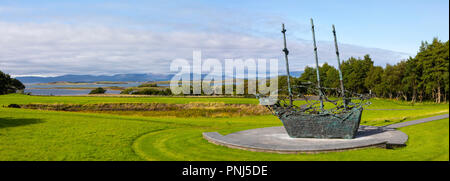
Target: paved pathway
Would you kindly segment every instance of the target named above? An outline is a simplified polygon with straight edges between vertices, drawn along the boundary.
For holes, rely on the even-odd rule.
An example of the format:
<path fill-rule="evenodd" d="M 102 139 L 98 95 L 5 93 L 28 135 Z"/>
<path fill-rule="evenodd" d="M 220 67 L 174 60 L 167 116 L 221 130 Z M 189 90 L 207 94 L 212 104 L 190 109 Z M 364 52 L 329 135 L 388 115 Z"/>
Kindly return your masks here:
<path fill-rule="evenodd" d="M 410 121 L 399 123 L 388 125 L 383 127 L 388 128 L 398 128 L 413 125 L 427 122 L 431 121 L 438 120 L 446 118 L 449 118 L 449 114 L 445 114 L 443 115 L 435 116 L 421 119 Z"/>

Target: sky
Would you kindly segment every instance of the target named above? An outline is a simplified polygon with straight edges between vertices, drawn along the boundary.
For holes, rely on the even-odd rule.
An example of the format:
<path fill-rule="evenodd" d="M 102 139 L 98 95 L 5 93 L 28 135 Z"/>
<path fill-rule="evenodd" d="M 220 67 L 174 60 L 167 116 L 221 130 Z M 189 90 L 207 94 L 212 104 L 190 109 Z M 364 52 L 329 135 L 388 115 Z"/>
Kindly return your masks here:
<path fill-rule="evenodd" d="M 370 54 L 376 65 L 393 64 L 417 53 L 421 41 L 431 41 L 434 36 L 445 42 L 449 39 L 449 0 L 397 0 L 393 1 L 381 0 L 352 1 L 348 0 L 288 1 L 161 1 L 105 1 L 83 0 L 74 1 L 14 0 L 1 0 L 0 5 L 0 70 L 15 76 L 35 75 L 40 76 L 52 76 L 68 74 L 76 74 L 109 75 L 123 73 L 168 73 L 170 62 L 177 58 L 192 59 L 193 50 L 202 50 L 202 59 L 211 58 L 223 59 L 232 58 L 277 58 L 283 63 L 281 23 L 286 23 L 288 45 L 291 70 L 298 71 L 314 64 L 310 18 L 314 19 L 320 64 L 326 62 L 332 65 L 336 65 L 331 25 L 335 23 L 342 59 Z"/>

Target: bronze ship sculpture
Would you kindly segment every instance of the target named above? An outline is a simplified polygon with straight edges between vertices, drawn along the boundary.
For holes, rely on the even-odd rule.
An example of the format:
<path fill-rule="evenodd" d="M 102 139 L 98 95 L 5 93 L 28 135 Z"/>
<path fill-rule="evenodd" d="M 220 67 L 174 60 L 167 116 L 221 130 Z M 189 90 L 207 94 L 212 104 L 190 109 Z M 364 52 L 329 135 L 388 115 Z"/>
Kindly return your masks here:
<path fill-rule="evenodd" d="M 281 120 L 289 136 L 293 138 L 334 138 L 353 139 L 356 135 L 359 127 L 364 105 L 371 104 L 365 100 L 369 99 L 370 95 L 366 95 L 353 93 L 344 89 L 340 60 L 337 41 L 335 27 L 332 25 L 337 58 L 340 84 L 340 88 L 329 88 L 321 87 L 317 51 L 313 20 L 311 19 L 312 32 L 313 38 L 317 80 L 317 85 L 314 85 L 309 82 L 295 86 L 291 86 L 288 59 L 289 52 L 286 43 L 286 29 L 282 23 L 282 30 L 284 42 L 284 47 L 283 51 L 285 56 L 286 63 L 287 77 L 288 95 L 284 97 L 279 96 L 276 100 L 270 97 L 265 97 L 259 96 L 260 104 L 265 106 L 276 116 Z M 330 100 L 323 92 L 327 90 L 337 91 L 342 98 L 337 100 Z M 302 105 L 294 104 L 294 97 L 293 90 L 297 91 L 295 96 L 300 103 L 305 103 Z M 317 96 L 308 96 L 305 94 L 314 92 Z M 333 107 L 329 109 L 325 109 L 325 105 Z"/>

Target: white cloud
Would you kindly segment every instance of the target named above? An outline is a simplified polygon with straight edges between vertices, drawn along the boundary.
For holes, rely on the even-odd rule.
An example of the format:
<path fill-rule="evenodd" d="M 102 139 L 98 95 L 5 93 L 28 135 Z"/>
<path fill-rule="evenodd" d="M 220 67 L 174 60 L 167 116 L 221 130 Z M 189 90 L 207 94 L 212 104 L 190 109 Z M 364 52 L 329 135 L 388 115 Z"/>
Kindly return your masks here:
<path fill-rule="evenodd" d="M 172 31 L 168 32 L 160 32 L 148 30 L 137 30 L 94 25 L 74 25 L 51 23 L 44 24 L 28 23 L 14 23 L 0 22 L 0 70 L 13 75 L 35 75 L 92 74 L 96 75 L 103 74 L 134 73 L 168 73 L 170 62 L 177 58 L 184 58 L 191 61 L 193 50 L 202 50 L 202 59 L 215 58 L 222 60 L 229 58 L 278 58 L 280 62 L 279 68 L 284 70 L 284 60 L 282 52 L 282 44 L 281 33 L 279 38 L 268 38 L 235 33 L 216 33 Z M 369 53 L 377 65 L 383 65 L 387 63 L 394 63 L 404 58 L 408 54 L 386 50 L 362 47 L 354 45 L 341 44 L 340 48 L 343 61 L 351 56 L 361 57 Z M 288 47 L 290 51 L 290 65 L 292 71 L 301 70 L 307 65 L 314 63 L 313 51 L 311 41 L 303 40 L 288 40 Z M 334 66 L 336 60 L 333 42 L 318 42 L 319 54 L 320 63 L 327 61 Z"/>

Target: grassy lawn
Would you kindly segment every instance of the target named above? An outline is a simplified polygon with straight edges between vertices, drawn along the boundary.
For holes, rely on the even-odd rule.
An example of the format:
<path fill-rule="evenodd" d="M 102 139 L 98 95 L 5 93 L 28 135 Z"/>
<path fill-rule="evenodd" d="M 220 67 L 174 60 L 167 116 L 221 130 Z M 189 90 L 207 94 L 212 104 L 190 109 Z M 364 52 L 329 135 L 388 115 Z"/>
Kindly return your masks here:
<path fill-rule="evenodd" d="M 297 154 L 293 155 L 252 152 L 227 148 L 209 143 L 201 137 L 201 133 L 207 131 L 218 131 L 223 134 L 253 128 L 273 126 L 280 126 L 281 122 L 275 117 L 271 115 L 237 117 L 227 118 L 181 117 L 151 117 L 136 115 L 116 115 L 96 113 L 87 113 L 18 109 L 0 107 L 0 160 L 445 160 L 449 161 L 449 120 L 447 119 L 400 128 L 410 136 L 407 147 L 390 150 L 374 148 L 332 153 L 314 154 Z M 118 103 L 155 102 L 181 104 L 192 102 L 217 102 L 241 104 L 257 104 L 258 100 L 249 98 L 179 98 L 157 97 L 84 97 L 34 96 L 28 96 L 14 94 L 0 96 L 0 105 L 36 103 L 70 103 L 74 104 L 111 103 Z M 368 125 L 383 125 L 412 120 L 423 117 L 448 113 L 449 104 L 439 104 L 423 103 L 412 106 L 406 102 L 374 99 L 368 109 L 374 110 L 365 110 L 363 114 L 362 123 Z M 388 111 L 379 109 L 398 109 Z"/>

